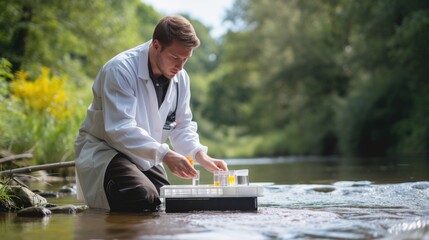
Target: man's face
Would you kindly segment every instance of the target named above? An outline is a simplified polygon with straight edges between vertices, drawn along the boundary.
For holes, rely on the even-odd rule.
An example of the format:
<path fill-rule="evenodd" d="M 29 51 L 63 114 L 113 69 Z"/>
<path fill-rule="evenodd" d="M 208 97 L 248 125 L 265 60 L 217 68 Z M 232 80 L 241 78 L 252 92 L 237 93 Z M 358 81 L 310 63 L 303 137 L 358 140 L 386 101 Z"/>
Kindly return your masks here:
<path fill-rule="evenodd" d="M 193 47 L 186 47 L 176 42 L 167 47 L 161 45 L 158 40 L 154 40 L 153 45 L 155 52 L 155 65 L 157 69 L 153 69 L 155 75 L 161 74 L 165 76 L 166 78 L 171 79 L 182 69 L 186 62 L 192 55 Z"/>

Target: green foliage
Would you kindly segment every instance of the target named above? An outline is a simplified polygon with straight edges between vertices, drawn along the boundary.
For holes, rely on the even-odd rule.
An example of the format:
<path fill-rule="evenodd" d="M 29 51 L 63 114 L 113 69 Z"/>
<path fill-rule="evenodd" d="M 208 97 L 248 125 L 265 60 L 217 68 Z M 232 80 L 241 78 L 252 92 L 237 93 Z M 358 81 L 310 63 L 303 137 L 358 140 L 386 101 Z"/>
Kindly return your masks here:
<path fill-rule="evenodd" d="M 73 114 L 66 119 L 58 119 L 48 114 L 38 111 L 30 109 L 20 101 L 14 98 L 10 97 L 5 98 L 0 105 L 0 130 L 2 133 L 0 140 L 0 149 L 7 149 L 13 153 L 20 153 L 28 151 L 32 151 L 37 164 L 69 160 L 73 160 L 74 142 L 78 128 L 83 119 L 85 113 L 86 103 L 85 105 L 77 98 L 81 92 L 77 91 L 71 91 L 73 86 L 68 85 L 68 89 L 71 95 L 68 100 L 68 110 Z"/>
<path fill-rule="evenodd" d="M 7 60 L 3 58 L 1 58 L 0 61 L 0 100 L 1 102 L 8 96 L 9 92 L 9 81 L 13 78 L 12 69 L 11 71 L 12 64 Z"/>
<path fill-rule="evenodd" d="M 211 94 L 205 111 L 217 124 L 246 126 L 249 133 L 269 136 L 257 152 L 264 154 L 262 149 L 266 149 L 265 155 L 298 154 L 331 154 L 336 151 L 335 146 L 336 139 L 333 135 L 333 125 L 326 125 L 325 122 L 332 122 L 335 105 L 334 97 L 345 94 L 348 82 L 347 74 L 343 70 L 340 62 L 344 37 L 339 33 L 339 27 L 335 17 L 335 4 L 329 3 L 289 1 L 240 1 L 235 5 L 244 9 L 234 11 L 229 17 L 230 21 L 248 23 L 244 29 L 228 33 L 224 42 L 225 54 L 221 60 L 220 68 L 225 74 L 211 85 Z M 273 146 L 273 151 L 269 151 L 269 145 Z"/>
<path fill-rule="evenodd" d="M 226 157 L 298 154 L 303 155 L 402 156 L 429 156 L 429 83 L 427 79 L 429 66 L 429 31 L 429 1 L 385 0 L 370 1 L 354 0 L 348 1 L 250 0 L 236 0 L 225 19 L 231 28 L 221 39 L 213 40 L 207 27 L 197 20 L 190 18 L 201 41 L 201 46 L 195 51 L 185 67 L 191 78 L 191 104 L 203 143 L 209 145 L 211 154 Z M 34 148 L 37 162 L 48 162 L 72 158 L 73 141 L 91 98 L 90 85 L 96 73 L 105 62 L 116 54 L 150 39 L 154 27 L 161 16 L 151 7 L 138 0 L 114 1 L 97 0 L 89 2 L 81 0 L 63 2 L 62 1 L 0 1 L 0 53 L 13 63 L 2 60 L 0 70 L 0 147 L 19 152 Z M 22 107 L 10 98 L 10 81 L 15 70 L 22 69 L 33 72 L 41 66 L 48 66 L 55 74 L 68 78 L 76 108 L 72 110 L 75 117 L 66 124 L 59 124 L 53 120 L 24 114 Z"/>
<path fill-rule="evenodd" d="M 140 20 L 145 17 L 136 18 L 136 14 L 149 12 L 150 9 L 145 10 L 142 3 L 138 0 L 116 1 L 107 1 L 97 0 L 88 2 L 82 0 L 61 2 L 53 1 L 2 1 L 1 6 L 4 10 L 0 15 L 0 26 L 5 26 L 0 29 L 0 52 L 13 63 L 15 70 L 20 69 L 34 70 L 46 65 L 63 73 L 71 73 L 75 70 L 84 71 L 84 75 L 95 76 L 99 68 L 110 58 L 119 52 L 138 44 L 141 40 L 139 34 Z M 67 69 L 63 62 L 79 62 L 79 69 Z M 152 15 L 150 21 L 154 22 Z"/>
<path fill-rule="evenodd" d="M 218 78 L 212 81 L 204 112 L 216 126 L 246 128 L 245 132 L 267 139 L 255 150 L 258 155 L 282 155 L 286 154 L 323 155 L 342 154 L 358 156 L 429 156 L 429 134 L 428 130 L 429 114 L 427 91 L 429 86 L 427 79 L 429 66 L 427 42 L 429 42 L 428 21 L 429 15 L 429 3 L 422 1 L 385 0 L 375 1 L 290 1 L 270 0 L 252 1 L 238 0 L 226 18 L 234 27 L 225 37 L 223 43 Z"/>
<path fill-rule="evenodd" d="M 1 1 L 0 6 L 3 10 L 0 17 L 0 51 L 2 56 L 9 58 L 13 64 L 5 60 L 1 61 L 0 78 L 1 103 L 0 108 L 0 148 L 16 153 L 32 151 L 34 156 L 34 164 L 73 160 L 74 141 L 91 99 L 91 89 L 92 79 L 103 64 L 117 53 L 147 41 L 151 38 L 154 27 L 161 17 L 154 9 L 138 0 L 114 1 L 103 1 L 99 0 L 88 2 L 79 0 L 66 2 L 38 1 Z M 23 69 L 28 71 L 31 79 L 36 78 L 40 66 L 49 66 L 54 75 L 58 75 L 67 80 L 67 89 L 71 95 L 68 109 L 73 115 L 66 123 L 28 109 L 15 99 L 11 97 L 10 82 L 15 71 Z M 197 20 L 191 19 L 203 43 L 190 61 L 195 66 L 188 69 L 193 81 L 192 90 L 196 97 L 191 100 L 198 116 L 199 107 L 205 99 L 208 88 L 207 76 L 216 66 L 217 62 L 215 58 L 208 58 L 210 54 L 217 55 L 217 43 L 210 37 L 208 29 Z"/>
<path fill-rule="evenodd" d="M 209 29 L 199 21 L 185 14 L 183 16 L 190 20 L 200 40 L 200 46 L 193 51 L 193 56 L 187 61 L 186 68 L 189 74 L 199 73 L 206 74 L 211 72 L 217 68 L 219 63 L 218 57 L 219 51 L 218 52 L 219 47 L 217 42 L 210 36 Z"/>
<path fill-rule="evenodd" d="M 12 198 L 15 197 L 9 193 L 10 188 L 9 183 L 10 179 L 1 179 L 0 182 L 0 211 L 6 211 L 10 210 L 15 209 L 17 208 Z"/>
<path fill-rule="evenodd" d="M 186 15 L 182 15 L 185 17 L 192 23 L 199 38 L 201 43 L 199 47 L 193 51 L 192 57 L 188 61 L 185 66 L 185 68 L 189 75 L 191 79 L 191 91 L 192 95 L 191 102 L 191 106 L 193 107 L 193 111 L 197 112 L 201 111 L 202 104 L 206 101 L 206 97 L 208 90 L 208 86 L 212 79 L 211 74 L 218 64 L 217 56 L 218 54 L 218 45 L 213 38 L 209 35 L 209 29 L 202 24 L 201 22 Z"/>
<path fill-rule="evenodd" d="M 429 36 L 424 29 L 428 28 L 429 4 L 420 1 L 411 3 L 404 1 L 380 1 L 377 5 L 366 4 L 358 5 L 352 5 L 351 9 L 358 16 L 367 16 L 361 19 L 356 17 L 356 25 L 360 30 L 352 42 L 356 50 L 354 58 L 354 63 L 359 70 L 353 80 L 353 93 L 346 99 L 347 103 L 341 114 L 348 120 L 343 126 L 348 123 L 353 130 L 343 131 L 341 127 L 338 132 L 341 137 L 343 150 L 350 155 L 377 156 L 428 156 L 429 144 L 428 139 L 429 135 L 427 124 L 429 117 L 427 92 L 429 85 L 427 81 L 428 67 L 428 51 L 423 42 L 429 41 Z M 368 12 L 371 16 L 367 17 Z"/>
<path fill-rule="evenodd" d="M 91 92 L 91 82 L 100 67 L 110 58 L 121 51 L 141 43 L 149 38 L 160 15 L 150 7 L 137 0 L 115 1 L 104 1 L 98 0 L 89 2 L 79 0 L 64 2 L 40 1 L 0 1 L 1 12 L 0 19 L 0 51 L 2 56 L 10 59 L 13 65 L 3 59 L 1 63 L 0 76 L 1 103 L 0 108 L 0 148 L 16 153 L 27 151 L 33 151 L 35 163 L 44 163 L 73 160 L 74 156 L 74 140 L 85 115 L 86 109 L 90 102 Z M 10 97 L 11 93 L 9 87 L 14 71 L 24 69 L 30 72 L 30 76 L 34 78 L 34 74 L 41 66 L 49 66 L 55 75 L 60 75 L 67 80 L 67 90 L 71 93 L 68 109 L 72 113 L 72 117 L 65 122 L 54 119 L 49 116 L 30 111 L 21 103 Z"/>
<path fill-rule="evenodd" d="M 200 139 L 202 143 L 208 146 L 210 155 L 212 155 L 220 158 L 225 157 L 232 157 L 236 156 L 245 157 L 251 157 L 255 156 L 257 147 L 263 142 L 263 139 L 250 135 L 245 134 L 241 128 L 233 127 L 219 127 L 212 124 L 209 120 L 197 115 L 198 125 L 198 131 L 200 135 Z"/>

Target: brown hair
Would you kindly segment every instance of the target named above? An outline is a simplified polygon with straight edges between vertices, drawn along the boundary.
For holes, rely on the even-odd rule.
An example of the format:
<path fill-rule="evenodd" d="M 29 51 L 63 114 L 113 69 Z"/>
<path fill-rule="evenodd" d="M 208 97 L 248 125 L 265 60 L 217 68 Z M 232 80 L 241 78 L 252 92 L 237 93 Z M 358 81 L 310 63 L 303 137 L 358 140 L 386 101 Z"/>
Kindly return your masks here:
<path fill-rule="evenodd" d="M 196 33 L 191 23 L 185 18 L 181 16 L 166 16 L 159 21 L 154 30 L 153 38 L 159 41 L 163 47 L 167 47 L 171 45 L 175 40 L 181 44 L 186 47 L 190 47 L 195 48 L 200 45 L 200 41 L 196 34 Z"/>

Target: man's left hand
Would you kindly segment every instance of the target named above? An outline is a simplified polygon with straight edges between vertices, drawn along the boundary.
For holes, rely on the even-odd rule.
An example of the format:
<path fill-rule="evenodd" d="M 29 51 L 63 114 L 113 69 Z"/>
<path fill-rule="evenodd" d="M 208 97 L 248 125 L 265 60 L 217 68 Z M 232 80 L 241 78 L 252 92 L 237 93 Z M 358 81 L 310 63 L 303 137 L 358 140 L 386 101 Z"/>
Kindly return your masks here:
<path fill-rule="evenodd" d="M 217 171 L 228 171 L 228 168 L 226 163 L 222 160 L 213 158 L 209 156 L 204 152 L 200 151 L 201 152 L 197 152 L 196 157 L 196 161 L 208 171 L 212 172 Z"/>

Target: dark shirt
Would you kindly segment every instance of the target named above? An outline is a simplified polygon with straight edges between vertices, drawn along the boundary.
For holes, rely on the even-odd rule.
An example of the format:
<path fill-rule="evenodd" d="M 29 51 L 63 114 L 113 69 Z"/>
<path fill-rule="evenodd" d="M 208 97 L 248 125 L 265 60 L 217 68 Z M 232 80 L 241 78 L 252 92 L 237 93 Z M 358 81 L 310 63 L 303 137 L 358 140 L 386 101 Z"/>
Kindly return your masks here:
<path fill-rule="evenodd" d="M 149 75 L 153 83 L 157 97 L 158 104 L 158 108 L 160 107 L 165 98 L 165 96 L 167 92 L 170 80 L 163 75 L 157 78 L 154 78 L 153 73 L 150 62 L 150 60 L 148 60 L 148 63 Z"/>

